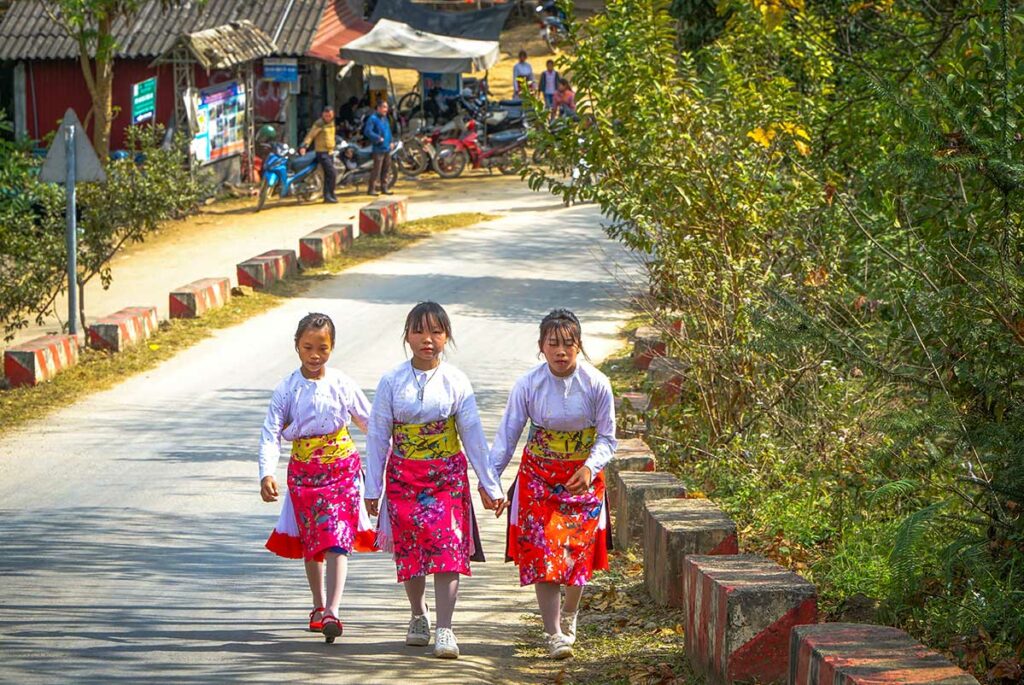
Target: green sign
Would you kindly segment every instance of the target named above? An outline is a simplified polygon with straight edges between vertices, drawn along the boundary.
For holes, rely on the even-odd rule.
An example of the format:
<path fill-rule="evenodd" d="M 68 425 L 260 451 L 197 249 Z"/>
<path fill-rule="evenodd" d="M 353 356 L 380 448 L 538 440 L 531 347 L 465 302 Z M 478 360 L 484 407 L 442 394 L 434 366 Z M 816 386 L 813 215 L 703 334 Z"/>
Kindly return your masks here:
<path fill-rule="evenodd" d="M 156 107 L 156 98 L 157 78 L 154 77 L 138 83 L 133 84 L 132 91 L 132 124 L 136 125 L 154 118 Z"/>

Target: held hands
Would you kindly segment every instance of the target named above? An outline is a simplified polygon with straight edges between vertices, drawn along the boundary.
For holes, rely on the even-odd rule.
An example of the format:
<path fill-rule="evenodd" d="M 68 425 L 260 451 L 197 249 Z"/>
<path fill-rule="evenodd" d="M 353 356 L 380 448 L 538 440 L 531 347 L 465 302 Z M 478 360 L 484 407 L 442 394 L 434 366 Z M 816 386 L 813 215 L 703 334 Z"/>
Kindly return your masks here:
<path fill-rule="evenodd" d="M 581 466 L 565 484 L 566 489 L 573 495 L 578 495 L 583 493 L 590 487 L 592 480 L 592 474 L 590 468 L 586 466 Z"/>
<path fill-rule="evenodd" d="M 366 508 L 368 512 L 371 516 L 379 516 L 379 499 L 364 498 Z"/>
<path fill-rule="evenodd" d="M 273 502 L 278 500 L 279 493 L 278 486 L 274 477 L 269 475 L 261 479 L 261 489 L 260 493 L 261 497 L 264 502 Z"/>
<path fill-rule="evenodd" d="M 481 485 L 478 489 L 484 508 L 488 510 L 495 511 L 496 518 L 501 516 L 501 515 L 508 506 L 507 502 L 504 498 L 494 499 L 488 495 Z"/>

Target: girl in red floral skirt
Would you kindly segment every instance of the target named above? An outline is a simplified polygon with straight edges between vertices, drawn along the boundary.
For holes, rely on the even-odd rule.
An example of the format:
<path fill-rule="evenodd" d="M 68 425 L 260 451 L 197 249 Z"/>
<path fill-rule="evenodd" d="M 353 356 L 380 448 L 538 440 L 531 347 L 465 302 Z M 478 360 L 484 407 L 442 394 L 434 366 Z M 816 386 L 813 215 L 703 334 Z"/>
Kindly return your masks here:
<path fill-rule="evenodd" d="M 513 387 L 490 456 L 498 476 L 506 469 L 526 423 L 530 422 L 529 438 L 523 453 L 520 468 L 508 498 L 509 522 L 506 559 L 518 564 L 522 585 L 534 584 L 551 657 L 558 659 L 569 657 L 576 639 L 577 614 L 583 590 L 595 570 L 607 570 L 611 541 L 602 469 L 614 455 L 616 446 L 613 395 L 608 377 L 577 355 L 583 352 L 580 321 L 570 310 L 554 309 L 540 324 L 539 348 L 546 361 L 519 378 Z M 566 589 L 564 606 L 560 606 L 562 586 Z"/>

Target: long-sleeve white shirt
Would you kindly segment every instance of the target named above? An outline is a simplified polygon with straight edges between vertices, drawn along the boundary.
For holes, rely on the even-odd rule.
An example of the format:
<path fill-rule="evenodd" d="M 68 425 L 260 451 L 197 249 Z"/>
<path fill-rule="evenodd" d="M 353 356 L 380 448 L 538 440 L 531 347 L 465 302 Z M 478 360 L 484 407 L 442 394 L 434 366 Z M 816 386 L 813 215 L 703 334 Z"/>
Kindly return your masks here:
<path fill-rule="evenodd" d="M 468 379 L 460 370 L 443 361 L 436 369 L 426 372 L 415 369 L 410 362 L 403 362 L 384 375 L 378 384 L 370 417 L 367 441 L 365 498 L 379 499 L 383 488 L 384 467 L 390 451 L 393 422 L 419 424 L 448 419 L 454 415 L 463 449 L 478 478 L 480 484 L 491 498 L 503 498 L 503 492 L 499 480 L 490 467 L 489 449 L 479 416 L 474 392 Z M 417 398 L 420 386 L 424 389 L 423 401 Z"/>
<path fill-rule="evenodd" d="M 335 433 L 352 420 L 365 427 L 369 420 L 371 406 L 368 399 L 356 383 L 341 371 L 327 367 L 322 379 L 313 380 L 305 378 L 299 368 L 283 380 L 274 390 L 262 430 L 259 451 L 259 478 L 276 473 L 281 451 L 281 438 L 291 441 L 295 439 Z"/>
<path fill-rule="evenodd" d="M 491 462 L 499 476 L 508 465 L 527 421 L 531 421 L 538 426 L 554 431 L 578 431 L 591 427 L 596 428 L 596 439 L 589 456 L 584 463 L 595 476 L 614 455 L 616 447 L 614 401 L 610 382 L 606 376 L 586 361 L 579 359 L 574 374 L 563 378 L 554 375 L 546 362 L 537 366 L 517 380 L 513 387 L 495 438 L 491 454 Z"/>

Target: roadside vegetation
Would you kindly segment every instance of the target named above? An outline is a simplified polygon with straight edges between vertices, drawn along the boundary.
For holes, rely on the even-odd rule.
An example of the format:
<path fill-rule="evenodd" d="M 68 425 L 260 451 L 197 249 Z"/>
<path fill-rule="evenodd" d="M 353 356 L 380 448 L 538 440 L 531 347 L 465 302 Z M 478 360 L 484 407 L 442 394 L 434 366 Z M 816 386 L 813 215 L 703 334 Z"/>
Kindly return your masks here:
<path fill-rule="evenodd" d="M 413 244 L 433 234 L 472 225 L 495 218 L 488 214 L 468 212 L 444 215 L 407 222 L 396 231 L 382 236 L 364 236 L 355 241 L 349 251 L 320 267 L 303 271 L 298 277 L 273 284 L 266 292 L 245 291 L 244 295 L 232 297 L 226 306 L 211 311 L 198 319 L 175 319 L 162 322 L 158 331 L 145 343 L 116 354 L 87 348 L 82 351 L 79 364 L 62 373 L 51 381 L 37 386 L 0 390 L 0 435 L 31 420 L 38 420 L 54 410 L 72 403 L 87 395 L 112 387 L 130 376 L 152 368 L 183 350 L 212 335 L 215 331 L 235 325 L 285 302 L 287 298 L 300 296 L 316 283 L 359 263 L 379 258 Z"/>
<path fill-rule="evenodd" d="M 1020 682 L 1024 655 L 1024 268 L 1024 130 L 1024 6 L 1003 0 L 961 3 L 789 0 L 674 0 L 609 0 L 606 12 L 574 28 L 574 52 L 560 60 L 577 87 L 580 119 L 559 130 L 535 132 L 536 143 L 550 150 L 549 166 L 524 171 L 534 188 L 544 187 L 568 200 L 594 200 L 610 218 L 609 233 L 647 256 L 651 295 L 638 303 L 648 321 L 660 328 L 685 379 L 681 400 L 655 414 L 649 437 L 663 467 L 718 502 L 738 520 L 746 546 L 795 568 L 818 585 L 826 618 L 881 622 L 904 628 L 989 683 Z"/>

